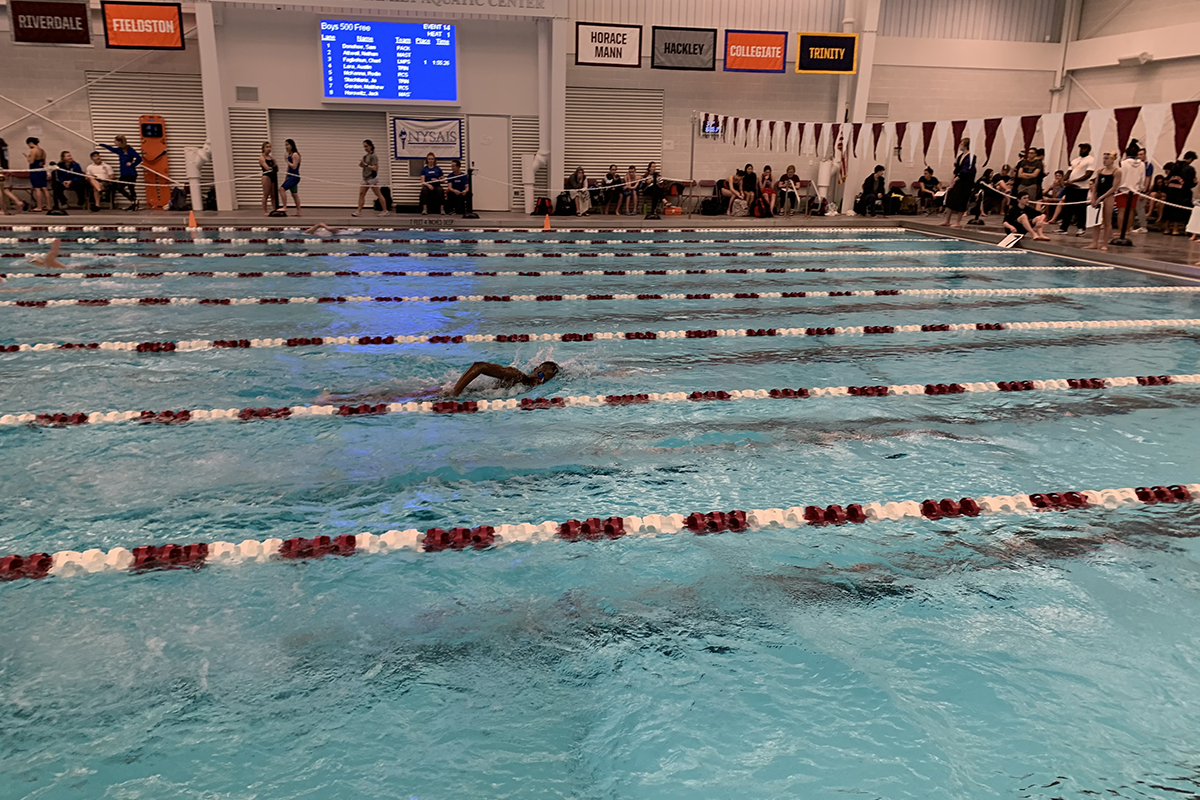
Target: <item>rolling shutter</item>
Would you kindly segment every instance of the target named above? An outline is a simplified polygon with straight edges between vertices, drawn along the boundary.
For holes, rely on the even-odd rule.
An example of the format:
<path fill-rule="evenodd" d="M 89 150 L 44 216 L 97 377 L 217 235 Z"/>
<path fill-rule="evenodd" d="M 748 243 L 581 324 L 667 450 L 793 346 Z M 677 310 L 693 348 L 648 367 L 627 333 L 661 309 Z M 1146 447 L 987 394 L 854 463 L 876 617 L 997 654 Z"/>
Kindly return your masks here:
<path fill-rule="evenodd" d="M 410 114 L 390 115 L 388 119 L 386 140 L 387 146 L 382 150 L 392 164 L 392 179 L 390 183 L 393 202 L 400 205 L 416 206 L 419 202 L 421 181 L 419 175 L 419 170 L 423 162 L 412 160 L 393 160 L 395 155 L 392 134 L 392 119 L 398 116 L 413 119 L 429 118 L 464 119 L 463 129 L 465 134 L 465 119 L 462 114 L 445 113 L 443 114 Z M 464 134 L 463 151 L 464 166 L 470 163 Z M 448 161 L 442 160 L 438 163 L 448 175 L 450 168 Z"/>
<path fill-rule="evenodd" d="M 140 149 L 139 117 L 144 114 L 156 114 L 163 117 L 170 175 L 173 180 L 186 184 L 186 163 L 184 153 L 186 147 L 202 147 L 206 139 L 206 128 L 200 74 L 138 73 L 117 73 L 109 75 L 99 71 L 86 71 L 87 81 L 98 81 L 87 88 L 92 135 L 96 141 L 111 144 L 115 135 L 124 133 L 130 144 Z M 202 182 L 212 182 L 211 163 L 202 168 Z M 105 160 L 116 168 L 116 157 L 102 150 Z M 79 160 L 86 163 L 86 152 Z"/>
<path fill-rule="evenodd" d="M 289 138 L 294 140 L 301 157 L 299 196 L 302 206 L 352 208 L 356 206 L 362 170 L 357 166 L 363 153 L 362 141 L 369 138 L 375 144 L 379 162 L 379 185 L 389 185 L 391 169 L 385 112 L 272 110 L 269 114 L 269 126 L 274 153 L 280 165 L 280 181 L 285 180 L 286 165 L 284 141 Z M 374 202 L 374 194 L 368 194 L 368 202 Z"/>
<path fill-rule="evenodd" d="M 520 212 L 524 211 L 524 188 L 522 184 L 523 174 L 521 163 L 523 154 L 537 154 L 539 141 L 539 118 L 535 116 L 512 116 L 510 128 L 511 168 L 512 199 L 511 210 Z M 536 173 L 535 196 L 547 196 L 546 183 L 547 168 L 543 167 Z"/>
<path fill-rule="evenodd" d="M 569 174 L 582 165 L 590 178 L 602 178 L 611 164 L 616 163 L 622 173 L 632 164 L 640 176 L 650 161 L 658 162 L 661 167 L 664 111 L 664 92 L 660 90 L 566 87 L 565 168 Z M 553 194 L 561 191 L 565 175 L 553 178 Z"/>
<path fill-rule="evenodd" d="M 258 161 L 262 143 L 270 140 L 269 135 L 268 115 L 266 109 L 232 107 L 228 108 L 234 176 L 240 179 L 235 182 L 235 195 L 238 207 L 243 209 L 261 207 L 261 181 L 258 177 L 261 173 Z M 282 162 L 277 156 L 277 161 Z"/>

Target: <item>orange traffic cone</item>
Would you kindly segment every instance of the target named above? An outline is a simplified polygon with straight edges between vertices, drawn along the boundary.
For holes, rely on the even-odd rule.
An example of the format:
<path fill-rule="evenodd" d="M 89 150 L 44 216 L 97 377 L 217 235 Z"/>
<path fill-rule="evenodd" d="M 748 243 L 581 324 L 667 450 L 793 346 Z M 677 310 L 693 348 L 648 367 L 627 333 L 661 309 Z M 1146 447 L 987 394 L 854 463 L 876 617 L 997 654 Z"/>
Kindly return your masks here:
<path fill-rule="evenodd" d="M 199 227 L 198 225 L 193 211 L 190 210 L 188 220 L 188 228 L 194 229 Z"/>
<path fill-rule="evenodd" d="M 550 217 L 547 213 L 544 220 L 543 231 L 548 231 L 552 230 L 550 221 Z"/>

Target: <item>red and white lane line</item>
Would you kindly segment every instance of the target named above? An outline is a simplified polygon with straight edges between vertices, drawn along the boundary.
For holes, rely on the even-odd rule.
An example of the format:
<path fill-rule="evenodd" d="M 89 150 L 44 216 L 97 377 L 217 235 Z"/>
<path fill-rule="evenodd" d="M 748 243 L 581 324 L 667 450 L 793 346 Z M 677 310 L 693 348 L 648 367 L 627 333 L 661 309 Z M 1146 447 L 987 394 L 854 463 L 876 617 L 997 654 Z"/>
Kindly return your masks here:
<path fill-rule="evenodd" d="M 197 237 L 191 238 L 85 237 L 73 239 L 72 243 L 89 244 L 206 245 L 302 244 L 310 245 L 359 244 L 395 245 L 400 244 L 460 245 L 528 244 L 535 245 L 618 245 L 741 244 L 809 244 L 899 242 L 917 243 L 924 240 L 918 237 L 779 238 L 699 239 L 553 239 L 539 238 L 513 239 L 478 239 L 450 238 L 432 239 L 348 237 L 293 237 L 250 238 L 246 237 L 212 238 Z M 0 237 L 0 245 L 24 244 L 33 243 L 47 245 L 56 240 L 56 237 Z M 477 255 L 473 250 L 466 250 L 460 255 Z"/>
<path fill-rule="evenodd" d="M 684 330 L 568 333 L 379 335 L 270 338 L 236 338 L 217 340 L 71 342 L 0 345 L 0 353 L 83 351 L 117 351 L 147 353 L 193 352 L 223 349 L 231 349 L 360 345 L 492 343 L 559 342 L 589 342 L 619 340 L 706 339 L 729 337 L 778 337 L 963 332 L 1033 331 L 1050 330 L 1190 328 L 1200 327 L 1200 319 L 1141 319 L 1137 320 L 1094 320 L 847 326 L 829 327 Z"/>
<path fill-rule="evenodd" d="M 867 250 L 843 250 L 827 253 L 787 251 L 718 251 L 696 252 L 656 251 L 532 252 L 485 252 L 469 253 L 390 251 L 352 252 L 348 251 L 328 252 L 297 251 L 293 252 L 201 252 L 189 253 L 89 252 L 88 256 L 100 258 L 161 259 L 203 258 L 255 258 L 270 257 L 297 258 L 322 257 L 345 258 L 512 258 L 529 259 L 644 258 L 810 258 L 817 256 L 858 257 L 863 256 L 900 257 L 921 255 L 1011 254 L 1025 251 L 1001 249 L 983 250 L 905 250 L 889 251 Z M 0 259 L 31 259 L 38 253 L 0 253 Z"/>
<path fill-rule="evenodd" d="M 195 305 L 234 306 L 339 303 L 450 302 L 518 302 L 702 300 L 759 300 L 839 297 L 902 296 L 925 297 L 1006 297 L 1036 295 L 1071 296 L 1075 295 L 1191 293 L 1200 292 L 1200 286 L 1148 286 L 1144 287 L 1048 287 L 968 289 L 895 289 L 770 292 L 750 292 L 634 294 L 498 295 L 285 297 L 243 298 L 154 297 L 103 298 L 69 298 L 49 300 L 0 300 L 0 307 L 39 308 L 126 306 L 191 306 Z"/>
<path fill-rule="evenodd" d="M 1194 502 L 1200 495 L 1200 484 L 1092 490 L 1088 489 L 1023 494 L 900 501 L 855 502 L 842 505 L 800 505 L 784 508 L 657 514 L 532 523 L 485 525 L 469 527 L 393 530 L 377 535 L 371 533 L 307 538 L 223 541 L 182 545 L 172 544 L 56 552 L 0 556 L 0 581 L 54 577 L 66 578 L 104 572 L 138 573 L 170 569 L 199 569 L 204 567 L 281 560 L 302 560 L 331 556 L 378 555 L 405 550 L 429 553 L 472 549 L 481 550 L 521 543 L 540 543 L 556 539 L 571 542 L 692 533 L 698 535 L 908 520 L 944 521 L 955 518 L 1120 508 L 1124 506 L 1174 505 Z"/>
<path fill-rule="evenodd" d="M 19 413 L 0 415 L 0 426 L 30 425 L 44 427 L 65 427 L 127 422 L 169 424 L 206 421 L 249 421 L 259 419 L 298 419 L 304 417 L 323 417 L 380 416 L 398 414 L 464 414 L 513 410 L 545 410 L 575 407 L 610 407 L 652 404 L 762 400 L 792 400 L 823 397 L 847 397 L 874 398 L 911 395 L 938 396 L 1036 391 L 1097 390 L 1116 388 L 1180 385 L 1192 388 L 1200 383 L 1200 374 L 1027 380 L 925 384 L 815 387 L 811 388 L 757 389 L 529 398 L 515 398 L 475 401 L 422 401 L 345 405 L 302 405 L 279 407 L 149 411 L 143 410 L 100 412 Z"/>
<path fill-rule="evenodd" d="M 47 231 L 52 233 L 113 231 L 120 232 L 223 232 L 296 232 L 302 229 L 293 224 L 284 226 L 225 226 L 189 228 L 182 226 L 59 226 L 0 225 L 0 230 L 19 232 Z M 700 229 L 674 228 L 611 228 L 600 229 L 556 228 L 548 233 L 588 233 L 612 234 L 619 233 L 656 235 L 666 233 L 693 233 L 702 234 L 725 233 L 764 233 L 781 230 L 779 227 L 743 227 L 723 228 L 707 227 Z M 449 233 L 547 233 L 540 228 L 410 228 L 401 226 L 397 228 L 378 227 L 370 230 L 418 231 L 439 234 Z M 832 233 L 861 233 L 872 230 L 887 231 L 900 229 L 896 228 L 862 226 L 858 227 L 829 227 L 811 228 L 815 234 Z M 342 232 L 363 232 L 361 227 L 341 228 Z M 797 227 L 784 229 L 796 233 L 804 228 Z M 918 234 L 910 238 L 923 238 Z"/>
<path fill-rule="evenodd" d="M 689 275 L 825 273 L 935 273 L 992 272 L 1055 272 L 1112 271 L 1115 267 L 1090 265 L 1067 266 L 1052 265 L 1048 266 L 986 266 L 964 267 L 928 266 L 885 266 L 782 268 L 745 268 L 646 270 L 638 269 L 618 270 L 538 271 L 414 271 L 348 270 L 284 271 L 125 271 L 91 272 L 21 273 L 0 274 L 2 279 L 133 279 L 220 278 L 224 279 L 362 277 L 498 277 L 529 278 L 533 277 L 660 276 Z"/>

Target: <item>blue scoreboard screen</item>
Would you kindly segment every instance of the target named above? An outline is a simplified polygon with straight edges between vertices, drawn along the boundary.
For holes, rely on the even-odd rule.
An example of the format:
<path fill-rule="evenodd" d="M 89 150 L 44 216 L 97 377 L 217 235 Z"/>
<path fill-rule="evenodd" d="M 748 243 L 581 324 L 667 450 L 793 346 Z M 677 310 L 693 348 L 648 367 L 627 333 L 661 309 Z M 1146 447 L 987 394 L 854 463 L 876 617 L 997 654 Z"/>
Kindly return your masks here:
<path fill-rule="evenodd" d="M 454 25 L 368 21 L 322 20 L 320 24 L 324 98 L 336 100 L 376 100 L 442 102 L 457 102 L 457 51 Z"/>

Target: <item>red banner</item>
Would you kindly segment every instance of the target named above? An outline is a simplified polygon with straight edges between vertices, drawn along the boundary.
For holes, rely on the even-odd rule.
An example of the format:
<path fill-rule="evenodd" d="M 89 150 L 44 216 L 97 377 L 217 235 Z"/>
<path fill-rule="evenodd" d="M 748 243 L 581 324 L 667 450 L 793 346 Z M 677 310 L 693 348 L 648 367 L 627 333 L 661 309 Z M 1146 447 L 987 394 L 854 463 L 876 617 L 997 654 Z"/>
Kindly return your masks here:
<path fill-rule="evenodd" d="M 1040 119 L 1040 115 L 1033 115 L 1031 116 L 1023 116 L 1021 119 L 1021 125 L 1023 137 L 1023 147 L 1026 151 L 1031 147 L 1038 123 Z M 1050 143 L 1046 143 L 1048 148 Z"/>
<path fill-rule="evenodd" d="M 923 157 L 927 165 L 928 162 L 928 151 L 938 122 L 922 122 L 923 148 Z"/>
<path fill-rule="evenodd" d="M 1064 128 L 1066 139 L 1068 160 L 1075 148 L 1075 143 L 1084 120 L 1088 112 L 1084 111 L 1077 111 L 1064 113 L 1063 120 Z"/>
<path fill-rule="evenodd" d="M 1200 110 L 1200 101 L 1190 101 L 1172 104 L 1172 114 L 1175 125 L 1175 135 L 1174 139 L 1176 159 L 1180 156 L 1184 149 L 1188 137 L 1196 119 L 1198 110 Z"/>
<path fill-rule="evenodd" d="M 89 6 L 87 2 L 43 2 L 36 0 L 9 0 L 8 13 L 14 42 L 22 43 L 67 45 L 91 45 L 91 27 Z"/>
<path fill-rule="evenodd" d="M 786 32 L 726 30 L 723 65 L 724 71 L 763 72 L 783 72 L 785 68 L 785 57 L 787 36 Z"/>
<path fill-rule="evenodd" d="M 176 3 L 111 2 L 103 0 L 101 6 L 105 27 L 106 47 L 115 49 L 182 50 L 184 46 L 181 5 Z"/>

